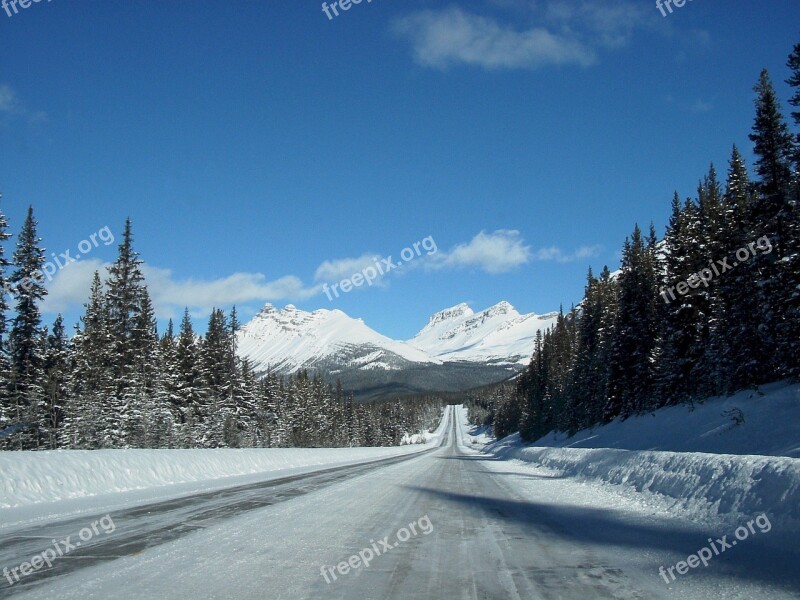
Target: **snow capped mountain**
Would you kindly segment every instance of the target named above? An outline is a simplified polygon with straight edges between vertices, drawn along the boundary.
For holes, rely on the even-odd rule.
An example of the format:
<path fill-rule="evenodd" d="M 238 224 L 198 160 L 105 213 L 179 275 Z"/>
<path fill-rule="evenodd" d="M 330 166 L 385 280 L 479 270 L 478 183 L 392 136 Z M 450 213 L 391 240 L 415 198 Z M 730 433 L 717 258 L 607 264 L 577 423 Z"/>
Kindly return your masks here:
<path fill-rule="evenodd" d="M 503 301 L 477 314 L 464 303 L 437 313 L 415 337 L 408 341 L 409 345 L 443 361 L 463 361 L 528 364 L 532 353 L 536 331 L 545 330 L 555 324 L 558 313 L 520 315 L 510 303 Z"/>
<path fill-rule="evenodd" d="M 238 332 L 238 348 L 240 355 L 249 357 L 258 370 L 290 373 L 302 369 L 326 368 L 331 373 L 350 368 L 395 370 L 404 368 L 411 364 L 442 364 L 440 360 L 402 342 L 392 340 L 372 330 L 360 319 L 353 319 L 340 310 L 318 310 L 308 313 L 288 304 L 282 311 L 268 304 Z"/>
<path fill-rule="evenodd" d="M 288 374 L 303 369 L 339 378 L 345 387 L 363 397 L 375 397 L 395 394 L 461 390 L 502 380 L 516 374 L 531 359 L 536 331 L 551 327 L 558 313 L 520 315 L 509 302 L 502 302 L 477 314 L 464 302 L 435 314 L 418 334 L 408 341 L 393 340 L 371 329 L 360 319 L 351 318 L 342 311 L 322 309 L 307 313 L 289 304 L 282 310 L 268 304 L 238 332 L 238 350 L 241 356 L 249 358 L 257 371 Z"/>

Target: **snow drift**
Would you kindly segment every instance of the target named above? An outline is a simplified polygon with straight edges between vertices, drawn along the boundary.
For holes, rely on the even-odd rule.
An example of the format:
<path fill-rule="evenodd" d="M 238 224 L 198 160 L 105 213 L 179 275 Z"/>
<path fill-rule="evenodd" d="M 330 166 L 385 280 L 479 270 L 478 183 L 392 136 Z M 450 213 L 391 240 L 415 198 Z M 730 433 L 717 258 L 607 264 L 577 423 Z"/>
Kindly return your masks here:
<path fill-rule="evenodd" d="M 772 522 L 785 530 L 800 530 L 800 459 L 787 456 L 768 456 L 782 452 L 797 455 L 800 442 L 796 424 L 800 421 L 800 386 L 780 383 L 763 387 L 761 392 L 745 391 L 728 398 L 713 399 L 691 409 L 685 406 L 674 407 L 578 433 L 571 437 L 552 433 L 529 446 L 522 444 L 517 434 L 484 446 L 482 451 L 498 458 L 518 460 L 537 465 L 556 475 L 626 487 L 641 493 L 650 501 L 685 511 L 703 520 L 733 523 L 766 512 Z M 738 425 L 730 417 L 732 408 L 739 408 L 746 420 Z"/>

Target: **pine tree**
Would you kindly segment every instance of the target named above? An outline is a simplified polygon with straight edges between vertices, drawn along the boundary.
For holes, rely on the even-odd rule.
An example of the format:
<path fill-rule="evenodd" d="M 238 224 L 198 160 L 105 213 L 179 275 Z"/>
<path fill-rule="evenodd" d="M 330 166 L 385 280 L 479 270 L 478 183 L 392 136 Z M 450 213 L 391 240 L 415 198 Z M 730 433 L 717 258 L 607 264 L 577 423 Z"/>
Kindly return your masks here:
<path fill-rule="evenodd" d="M 653 364 L 653 355 L 658 346 L 659 334 L 658 280 L 656 268 L 655 248 L 652 243 L 647 243 L 637 225 L 630 239 L 626 239 L 623 250 L 622 267 L 619 282 L 618 308 L 611 353 L 609 380 L 609 395 L 604 417 L 605 422 L 620 416 L 626 417 L 649 408 L 653 397 L 655 376 Z"/>
<path fill-rule="evenodd" d="M 42 331 L 39 304 L 48 293 L 43 284 L 44 248 L 38 246 L 42 240 L 37 235 L 37 222 L 33 214 L 33 208 L 29 207 L 25 221 L 19 235 L 13 259 L 15 270 L 11 277 L 12 292 L 16 300 L 15 308 L 16 312 L 9 338 L 11 362 L 11 392 L 15 409 L 14 420 L 27 426 L 18 436 L 19 448 L 39 448 L 44 441 L 41 436 L 45 420 L 43 377 L 43 359 L 41 341 Z"/>
<path fill-rule="evenodd" d="M 122 242 L 119 246 L 118 258 L 108 269 L 106 300 L 108 311 L 108 327 L 111 343 L 111 368 L 116 387 L 112 400 L 117 409 L 114 414 L 115 426 L 111 429 L 114 433 L 111 442 L 116 448 L 124 445 L 127 435 L 126 431 L 136 419 L 135 415 L 128 414 L 130 410 L 134 410 L 132 403 L 137 393 L 136 385 L 140 380 L 139 369 L 142 361 L 137 360 L 137 354 L 147 343 L 143 336 L 149 339 L 150 335 L 141 324 L 141 312 L 146 291 L 141 266 L 142 262 L 133 248 L 133 239 L 130 219 L 126 219 Z"/>
<path fill-rule="evenodd" d="M 725 289 L 715 280 L 705 282 L 701 279 L 701 284 L 698 288 L 699 303 L 704 317 L 700 322 L 698 334 L 701 358 L 695 370 L 699 396 L 717 395 L 725 391 L 730 370 L 728 359 L 730 352 L 725 335 L 725 325 L 729 299 L 724 294 Z M 712 163 L 708 173 L 698 188 L 698 198 L 701 254 L 703 263 L 701 269 L 713 264 L 719 259 L 729 255 L 732 250 L 728 245 L 728 237 L 729 225 L 727 221 L 728 214 L 724 202 L 722 187 L 717 178 L 715 167 Z"/>
<path fill-rule="evenodd" d="M 46 446 L 50 449 L 57 449 L 59 445 L 59 433 L 65 415 L 68 391 L 69 363 L 69 343 L 67 338 L 62 316 L 60 313 L 54 322 L 51 333 L 46 338 L 46 345 L 44 351 L 45 360 L 44 364 L 46 415 Z"/>
<path fill-rule="evenodd" d="M 799 110 L 791 112 L 795 125 L 800 126 L 800 42 L 794 46 L 793 51 L 788 58 L 787 65 L 791 70 L 792 74 L 786 82 L 795 90 L 793 95 L 789 102 L 793 106 Z M 795 139 L 793 158 L 795 170 L 795 178 L 800 180 L 800 132 L 798 132 Z M 800 195 L 800 181 L 796 181 L 796 187 Z M 795 198 L 799 197 L 796 194 Z"/>
<path fill-rule="evenodd" d="M 9 308 L 7 300 L 7 295 L 10 289 L 10 285 L 6 273 L 11 264 L 5 255 L 5 243 L 12 236 L 7 232 L 8 222 L 6 217 L 0 210 L 0 433 L 12 425 L 14 413 L 9 394 L 10 376 L 10 360 L 6 336 L 8 327 L 7 326 L 6 314 Z M 10 445 L 6 435 L 0 435 L 0 450 Z"/>
<path fill-rule="evenodd" d="M 615 296 L 609 270 L 605 267 L 599 279 L 594 277 L 591 268 L 589 271 L 584 296 L 577 324 L 577 338 L 573 371 L 569 388 L 568 411 L 566 430 L 573 433 L 601 422 L 607 396 L 608 374 L 608 355 L 610 338 L 613 330 L 613 307 Z"/>
<path fill-rule="evenodd" d="M 167 406 L 161 406 L 159 402 L 163 397 L 157 393 L 158 369 L 160 361 L 157 328 L 153 307 L 146 287 L 142 287 L 140 295 L 140 305 L 134 317 L 134 326 L 131 332 L 132 356 L 134 361 L 129 372 L 130 379 L 123 400 L 126 407 L 123 426 L 126 447 L 155 448 L 167 442 L 172 429 L 172 420 Z"/>
<path fill-rule="evenodd" d="M 764 346 L 761 334 L 757 325 L 761 317 L 761 288 L 756 284 L 759 276 L 755 262 L 750 261 L 724 274 L 716 284 L 719 289 L 721 308 L 724 312 L 724 319 L 721 315 L 719 333 L 723 338 L 725 355 L 722 359 L 726 382 L 725 392 L 729 393 L 749 386 L 757 381 L 759 364 L 768 364 L 768 351 Z M 729 163 L 724 200 L 727 225 L 725 243 L 728 256 L 751 241 L 754 229 L 753 223 L 755 198 L 753 185 L 750 181 L 747 168 L 738 148 L 734 145 Z"/>
<path fill-rule="evenodd" d="M 767 71 L 764 70 L 756 87 L 756 117 L 751 138 L 757 156 L 756 171 L 760 177 L 757 187 L 760 195 L 755 205 L 753 241 L 766 237 L 774 251 L 757 255 L 752 259 L 762 281 L 762 293 L 763 310 L 761 318 L 765 346 L 775 349 L 763 371 L 767 379 L 800 373 L 800 363 L 796 351 L 798 344 L 795 340 L 800 331 L 797 322 L 800 317 L 800 239 L 800 212 L 792 195 L 793 179 L 791 165 L 794 150 L 793 142 Z"/>
<path fill-rule="evenodd" d="M 791 185 L 792 177 L 790 163 L 793 154 L 792 137 L 781 111 L 780 105 L 768 72 L 764 69 L 754 90 L 757 94 L 756 105 L 756 116 L 752 133 L 748 136 L 754 145 L 754 151 L 757 157 L 755 169 L 760 178 L 759 189 L 775 215 L 779 214 L 780 209 Z"/>
<path fill-rule="evenodd" d="M 115 429 L 117 405 L 112 401 L 117 386 L 112 377 L 112 341 L 108 323 L 108 311 L 102 282 L 99 273 L 94 272 L 89 300 L 85 305 L 85 313 L 81 320 L 83 329 L 78 328 L 72 341 L 73 353 L 73 371 L 64 423 L 60 435 L 62 446 L 77 449 L 111 448 L 120 433 Z"/>
<path fill-rule="evenodd" d="M 175 401 L 185 438 L 180 442 L 187 447 L 195 447 L 199 445 L 203 434 L 201 428 L 204 417 L 203 412 L 207 393 L 204 385 L 200 363 L 200 352 L 188 308 L 186 308 L 182 319 L 176 346 L 176 369 L 178 388 Z"/>

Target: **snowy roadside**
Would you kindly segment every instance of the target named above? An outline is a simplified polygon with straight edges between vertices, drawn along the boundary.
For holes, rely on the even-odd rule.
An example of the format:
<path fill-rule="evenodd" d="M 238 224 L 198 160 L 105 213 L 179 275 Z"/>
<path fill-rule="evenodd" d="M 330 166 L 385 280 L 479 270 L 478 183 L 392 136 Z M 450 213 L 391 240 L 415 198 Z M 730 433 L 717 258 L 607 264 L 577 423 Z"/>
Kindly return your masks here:
<path fill-rule="evenodd" d="M 664 513 L 681 514 L 694 521 L 718 528 L 734 527 L 765 512 L 773 524 L 785 534 L 800 531 L 800 459 L 779 456 L 720 454 L 708 452 L 684 452 L 603 448 L 552 447 L 522 444 L 517 434 L 498 441 L 490 440 L 476 428 L 462 423 L 462 440 L 464 449 L 491 458 L 485 462 L 490 469 L 513 464 L 516 470 L 545 477 L 571 480 L 593 488 L 623 495 L 647 509 Z M 661 430 L 661 437 L 682 440 L 692 414 L 684 409 L 685 418 L 681 419 L 675 411 L 663 415 L 641 417 L 654 422 L 653 427 Z M 773 447 L 792 447 L 792 440 L 773 437 L 766 441 Z M 594 432 L 593 441 L 610 439 L 610 433 L 601 428 Z M 611 424 L 618 430 L 616 440 L 622 445 L 630 441 L 619 435 L 620 424 Z M 752 447 L 759 442 L 748 437 L 746 444 Z M 705 449 L 711 450 L 713 441 L 706 443 Z M 728 448 L 733 443 L 728 439 L 723 442 Z"/>
<path fill-rule="evenodd" d="M 567 448 L 523 447 L 516 435 L 497 442 L 466 422 L 466 411 L 461 409 L 459 423 L 461 452 L 480 461 L 481 466 L 496 474 L 498 482 L 518 501 L 535 507 L 547 516 L 546 522 L 563 537 L 582 540 L 586 548 L 604 555 L 611 565 L 628 574 L 640 573 L 640 581 L 651 581 L 650 598 L 796 598 L 796 568 L 800 555 L 796 547 L 797 521 L 785 515 L 797 510 L 796 487 L 792 497 L 772 503 L 771 492 L 781 485 L 766 473 L 747 474 L 720 470 L 683 474 L 677 461 L 675 473 L 661 473 L 659 463 L 643 461 L 637 471 L 637 462 L 644 454 L 670 455 L 680 462 L 682 453 L 609 450 L 609 460 L 593 465 L 599 455 L 585 454 L 604 450 L 575 450 Z M 685 457 L 688 463 L 705 458 L 715 468 L 729 460 L 747 465 L 754 459 L 793 463 L 796 483 L 798 459 L 694 453 Z M 637 489 L 636 481 L 659 485 L 661 490 Z M 700 482 L 703 476 L 713 476 L 717 489 Z M 767 597 L 760 585 L 765 581 L 775 585 Z M 613 483 L 607 472 L 614 469 L 622 480 Z M 595 468 L 594 474 L 581 472 L 580 466 Z M 691 498 L 684 503 L 679 496 L 688 493 Z M 634 469 L 625 479 L 626 468 Z M 630 463 L 619 460 L 628 455 Z"/>
<path fill-rule="evenodd" d="M 393 447 L 289 449 L 136 450 L 55 451 L 37 452 L 0 452 L 0 533 L 7 534 L 10 530 L 37 522 L 43 522 L 75 515 L 103 512 L 165 500 L 327 469 L 423 452 L 437 447 L 449 420 L 445 417 L 434 432 L 426 435 L 427 442 Z"/>

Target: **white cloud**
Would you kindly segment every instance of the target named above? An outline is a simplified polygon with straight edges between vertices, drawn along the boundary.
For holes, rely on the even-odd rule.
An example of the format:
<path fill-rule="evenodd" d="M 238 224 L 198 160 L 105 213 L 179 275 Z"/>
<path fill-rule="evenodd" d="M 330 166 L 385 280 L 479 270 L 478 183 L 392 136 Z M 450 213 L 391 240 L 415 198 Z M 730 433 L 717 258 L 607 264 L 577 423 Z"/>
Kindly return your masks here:
<path fill-rule="evenodd" d="M 561 263 L 567 263 L 597 257 L 601 250 L 601 246 L 587 246 L 581 247 L 571 253 L 565 253 L 559 248 L 553 246 L 540 249 L 533 253 L 532 259 L 538 261 L 553 261 Z"/>
<path fill-rule="evenodd" d="M 42 312 L 51 314 L 62 313 L 82 307 L 88 301 L 92 281 L 95 271 L 99 271 L 102 279 L 105 278 L 107 264 L 98 259 L 84 259 L 69 264 L 55 274 L 52 281 L 45 284 L 48 290 L 48 294 L 45 298 L 42 305 Z"/>
<path fill-rule="evenodd" d="M 222 307 L 258 302 L 307 299 L 320 293 L 320 286 L 306 287 L 300 279 L 290 275 L 269 282 L 264 274 L 256 273 L 237 273 L 217 279 L 177 279 L 171 270 L 143 264 L 142 271 L 158 317 L 165 318 L 180 315 L 185 307 L 189 307 L 193 314 L 208 314 L 213 307 Z M 79 309 L 87 302 L 94 272 L 99 271 L 102 279 L 106 280 L 108 263 L 104 263 L 97 259 L 85 259 L 70 264 L 56 273 L 52 281 L 47 284 L 48 294 L 42 306 L 43 312 L 51 314 Z"/>
<path fill-rule="evenodd" d="M 549 65 L 575 64 L 585 66 L 594 63 L 596 59 L 595 52 L 571 33 L 554 32 L 542 27 L 519 30 L 489 18 L 470 13 L 456 7 L 440 10 L 427 10 L 415 12 L 396 21 L 393 28 L 396 33 L 407 39 L 411 44 L 415 60 L 421 65 L 441 69 L 460 64 L 483 67 L 488 70 L 525 68 L 534 69 Z"/>
<path fill-rule="evenodd" d="M 270 281 L 262 273 L 235 273 L 225 277 L 214 279 L 176 279 L 172 270 L 144 264 L 142 268 L 154 305 L 159 316 L 171 316 L 182 311 L 184 306 L 208 314 L 213 307 L 222 307 L 257 302 L 261 303 L 273 301 L 307 299 L 319 293 L 319 286 L 307 288 L 297 276 L 289 275 Z"/>
<path fill-rule="evenodd" d="M 320 264 L 315 272 L 314 279 L 318 282 L 336 282 L 346 278 L 350 278 L 355 274 L 370 266 L 374 267 L 376 262 L 380 262 L 380 257 L 374 254 L 366 253 L 358 257 L 327 260 Z"/>
<path fill-rule="evenodd" d="M 366 253 L 358 257 L 326 260 L 317 267 L 314 276 L 315 285 L 307 285 L 296 275 L 288 275 L 271 281 L 262 273 L 237 273 L 214 279 L 179 278 L 169 269 L 143 264 L 142 270 L 158 318 L 178 318 L 186 306 L 195 317 L 209 314 L 213 307 L 241 306 L 245 315 L 253 303 L 306 300 L 322 293 L 322 283 L 338 281 L 347 278 L 380 260 L 375 254 Z M 565 263 L 598 256 L 599 246 L 584 246 L 569 254 L 555 247 L 544 248 L 534 251 L 526 244 L 517 230 L 500 229 L 489 233 L 481 231 L 468 242 L 455 245 L 450 250 L 417 256 L 413 262 L 403 266 L 420 266 L 434 270 L 472 268 L 492 275 L 504 273 L 534 261 L 552 261 Z M 99 271 L 104 282 L 109 264 L 97 259 L 86 258 L 70 264 L 58 271 L 47 286 L 49 292 L 42 305 L 42 312 L 49 314 L 80 311 L 88 299 L 94 271 Z"/>
<path fill-rule="evenodd" d="M 518 230 L 497 230 L 491 233 L 480 232 L 467 243 L 459 244 L 447 252 L 442 252 L 432 255 L 430 264 L 435 268 L 476 268 L 491 274 L 504 273 L 529 262 L 531 255 L 531 248 L 525 245 Z"/>
<path fill-rule="evenodd" d="M 510 18 L 504 20 L 467 11 L 455 6 L 443 9 L 415 11 L 393 22 L 393 31 L 410 42 L 415 61 L 424 66 L 441 69 L 460 64 L 481 67 L 488 70 L 509 69 L 535 69 L 553 65 L 571 65 L 586 66 L 596 63 L 601 51 L 619 48 L 628 44 L 636 30 L 653 29 L 655 21 L 642 4 L 631 0 L 599 3 L 593 0 L 493 0 L 485 5 L 496 13 L 510 13 Z"/>
<path fill-rule="evenodd" d="M 575 35 L 579 35 L 592 46 L 608 48 L 618 48 L 627 45 L 635 30 L 648 26 L 652 19 L 648 19 L 648 8 L 639 2 L 619 1 L 613 3 L 590 0 L 555 0 L 549 2 L 531 3 L 531 7 L 542 9 L 538 11 L 549 25 L 563 31 L 570 31 Z"/>
<path fill-rule="evenodd" d="M 551 261 L 561 263 L 569 263 L 596 257 L 601 251 L 601 246 L 583 246 L 570 253 L 554 246 L 534 250 L 526 244 L 517 230 L 497 230 L 490 233 L 482 231 L 466 243 L 459 244 L 446 252 L 441 252 L 432 256 L 428 264 L 430 268 L 438 269 L 451 268 L 477 268 L 489 274 L 498 274 L 505 273 L 534 261 Z"/>

